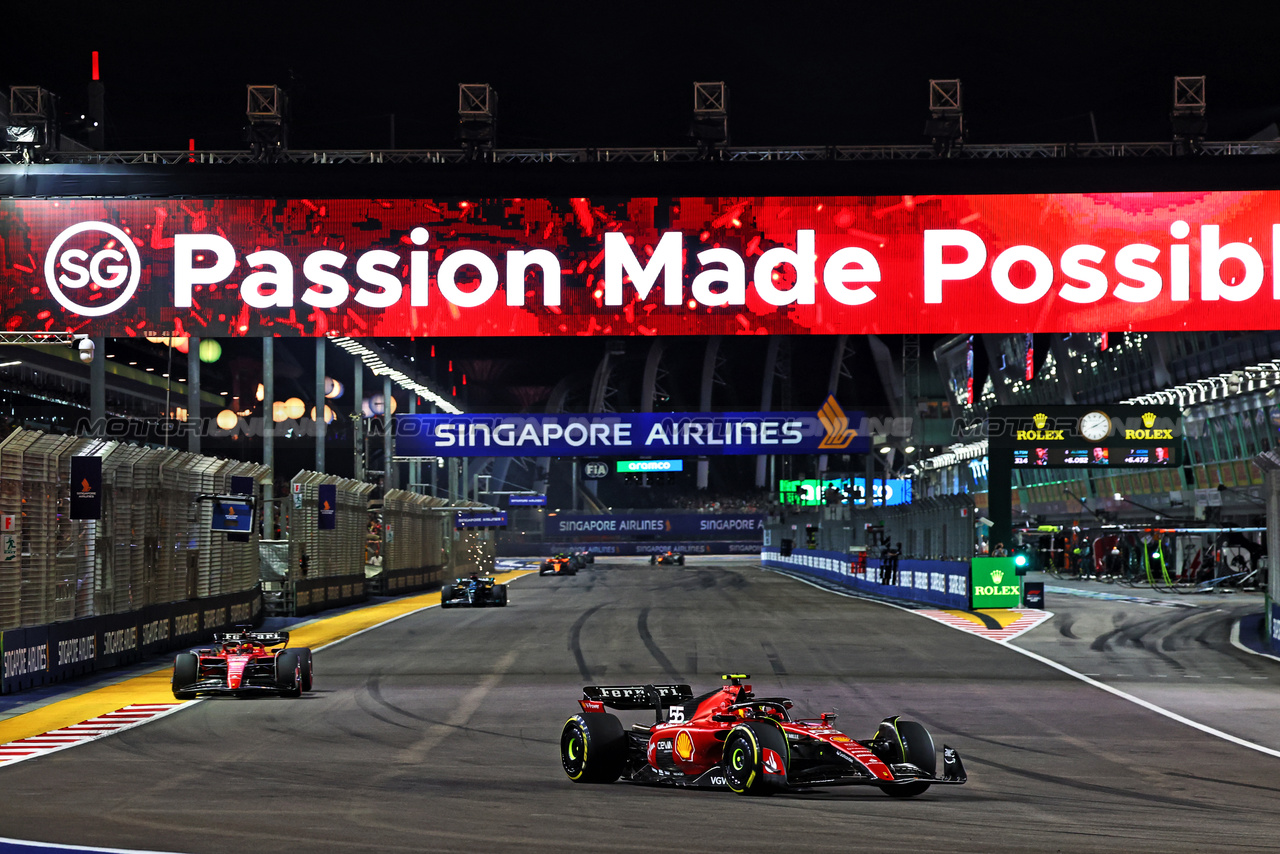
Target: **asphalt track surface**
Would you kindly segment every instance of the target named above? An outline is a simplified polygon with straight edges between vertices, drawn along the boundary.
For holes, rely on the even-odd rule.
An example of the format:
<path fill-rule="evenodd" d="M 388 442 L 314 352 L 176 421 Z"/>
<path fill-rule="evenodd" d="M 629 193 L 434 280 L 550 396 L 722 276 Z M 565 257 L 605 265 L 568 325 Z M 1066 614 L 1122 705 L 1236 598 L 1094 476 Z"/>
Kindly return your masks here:
<path fill-rule="evenodd" d="M 520 577 L 506 609 L 424 610 L 316 653 L 316 691 L 300 699 L 207 700 L 143 726 L 89 744 L 0 769 L 0 836 L 72 844 L 192 852 L 462 851 L 771 851 L 927 850 L 950 851 L 1274 851 L 1280 839 L 1280 759 L 1215 738 L 1096 688 L 1015 651 L 886 605 L 836 595 L 746 563 L 691 562 L 685 568 L 603 561 L 573 577 Z M 790 695 L 802 714 L 839 709 L 839 726 L 863 738 L 889 713 L 916 719 L 963 754 L 970 780 L 964 787 L 936 787 L 915 800 L 892 800 L 873 788 L 840 788 L 751 799 L 724 792 L 571 783 L 559 767 L 558 736 L 584 685 L 676 680 L 709 690 L 727 669 L 749 672 L 758 693 Z"/>

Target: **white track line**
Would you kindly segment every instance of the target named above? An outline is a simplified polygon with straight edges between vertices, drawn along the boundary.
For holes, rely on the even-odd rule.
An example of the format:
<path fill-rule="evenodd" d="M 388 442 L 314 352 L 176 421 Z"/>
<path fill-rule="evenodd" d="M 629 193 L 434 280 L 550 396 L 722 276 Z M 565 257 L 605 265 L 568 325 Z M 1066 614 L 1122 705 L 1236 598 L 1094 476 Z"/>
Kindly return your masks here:
<path fill-rule="evenodd" d="M 1270 659 L 1274 661 L 1280 662 L 1280 657 L 1257 651 L 1243 644 L 1240 640 L 1240 630 L 1241 620 L 1237 619 L 1233 623 L 1230 635 L 1230 642 L 1237 648 L 1252 655 L 1255 655 Z"/>
<path fill-rule="evenodd" d="M 1232 743 L 1280 759 L 1280 751 L 1246 740 L 1193 720 L 1089 677 L 1055 661 L 1015 645 L 998 641 L 992 641 L 1099 689 L 1170 719 Z M 777 572 L 821 590 L 850 598 L 856 598 L 918 614 L 916 610 L 892 603 L 840 591 L 835 591 L 790 574 L 766 567 L 761 567 L 767 571 Z"/>
<path fill-rule="evenodd" d="M 0 837 L 0 851 L 19 850 L 25 848 L 53 849 L 59 851 L 76 851 L 95 852 L 95 854 L 176 854 L 176 852 L 170 852 L 151 849 L 124 849 L 49 843 Z"/>

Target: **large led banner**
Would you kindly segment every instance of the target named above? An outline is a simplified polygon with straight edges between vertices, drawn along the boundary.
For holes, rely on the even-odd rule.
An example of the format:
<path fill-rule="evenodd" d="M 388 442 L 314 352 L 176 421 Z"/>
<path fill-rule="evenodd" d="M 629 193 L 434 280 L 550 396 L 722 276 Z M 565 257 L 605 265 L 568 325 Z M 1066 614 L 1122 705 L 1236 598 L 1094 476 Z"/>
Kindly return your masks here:
<path fill-rule="evenodd" d="M 519 415 L 475 414 L 401 414 L 394 416 L 397 457 L 560 456 L 691 456 L 751 454 L 868 453 L 870 432 L 862 428 L 862 412 L 847 416 L 831 396 L 817 412 L 721 413 L 631 413 Z"/>
<path fill-rule="evenodd" d="M 0 199 L 0 306 L 7 331 L 65 331 L 102 335 L 485 336 L 1054 332 L 1193 330 L 1279 328 L 1280 191 L 1179 193 L 770 197 L 435 199 Z"/>

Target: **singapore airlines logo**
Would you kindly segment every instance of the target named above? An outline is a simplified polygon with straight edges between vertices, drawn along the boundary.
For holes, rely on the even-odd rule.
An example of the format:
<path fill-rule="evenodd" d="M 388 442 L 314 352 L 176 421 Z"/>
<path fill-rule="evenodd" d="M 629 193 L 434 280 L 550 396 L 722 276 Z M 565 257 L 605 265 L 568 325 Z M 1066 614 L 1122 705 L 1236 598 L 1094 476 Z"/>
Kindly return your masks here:
<path fill-rule="evenodd" d="M 1142 421 L 1145 428 L 1150 429 L 1153 427 L 1156 420 L 1156 414 L 1149 412 L 1142 414 Z"/>
<path fill-rule="evenodd" d="M 823 450 L 839 450 L 847 448 L 857 434 L 856 430 L 850 428 L 848 418 L 835 399 L 834 395 L 829 395 L 826 401 L 818 412 L 818 417 L 826 433 L 818 447 Z"/>

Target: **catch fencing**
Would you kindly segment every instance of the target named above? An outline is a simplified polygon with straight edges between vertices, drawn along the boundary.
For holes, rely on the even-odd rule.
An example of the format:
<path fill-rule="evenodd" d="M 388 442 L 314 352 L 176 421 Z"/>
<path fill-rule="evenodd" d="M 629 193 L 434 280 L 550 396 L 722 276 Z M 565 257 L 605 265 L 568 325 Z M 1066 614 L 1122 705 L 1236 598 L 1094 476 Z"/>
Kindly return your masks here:
<path fill-rule="evenodd" d="M 38 626 L 62 621 L 136 611 L 157 604 L 251 591 L 259 584 L 256 532 L 238 542 L 210 529 L 214 503 L 201 497 L 231 493 L 233 476 L 252 478 L 256 490 L 268 471 L 262 465 L 216 459 L 170 449 L 143 448 L 108 440 L 17 430 L 0 442 L 0 518 L 12 521 L 0 559 L 0 629 Z M 102 470 L 100 519 L 71 520 L 71 459 L 78 456 L 100 457 Z"/>

